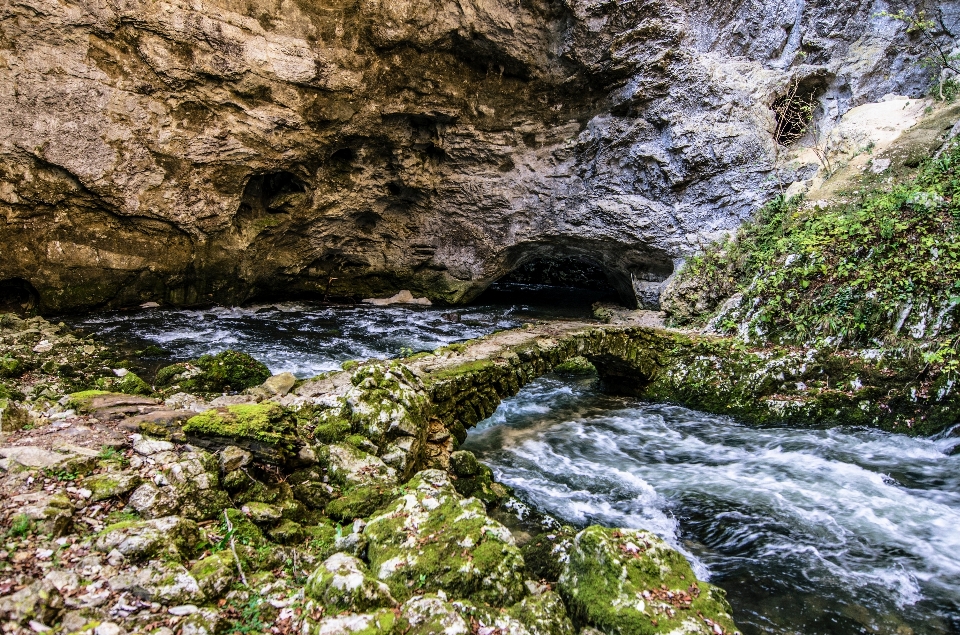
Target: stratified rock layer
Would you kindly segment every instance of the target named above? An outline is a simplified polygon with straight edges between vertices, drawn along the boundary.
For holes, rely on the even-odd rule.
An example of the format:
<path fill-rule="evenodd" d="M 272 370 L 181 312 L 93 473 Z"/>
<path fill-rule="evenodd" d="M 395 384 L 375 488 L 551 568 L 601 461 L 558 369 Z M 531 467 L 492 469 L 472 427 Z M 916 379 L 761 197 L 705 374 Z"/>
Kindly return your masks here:
<path fill-rule="evenodd" d="M 178 304 L 240 301 L 259 294 L 309 292 L 362 298 L 391 295 L 403 289 L 445 303 L 468 300 L 515 267 L 539 257 L 584 258 L 600 264 L 626 303 L 654 304 L 676 261 L 719 232 L 733 228 L 780 184 L 804 178 L 815 165 L 774 171 L 776 122 L 769 106 L 795 82 L 820 98 L 825 125 L 851 107 L 893 93 L 918 95 L 927 80 L 901 24 L 878 16 L 875 2 L 735 3 L 665 0 L 622 3 L 597 0 L 461 0 L 443 3 L 420 0 L 131 2 L 29 0 L 5 4 L 0 14 L 0 244 L 0 297 L 7 304 L 53 311 L 154 301 Z M 959 3 L 941 2 L 950 19 Z"/>

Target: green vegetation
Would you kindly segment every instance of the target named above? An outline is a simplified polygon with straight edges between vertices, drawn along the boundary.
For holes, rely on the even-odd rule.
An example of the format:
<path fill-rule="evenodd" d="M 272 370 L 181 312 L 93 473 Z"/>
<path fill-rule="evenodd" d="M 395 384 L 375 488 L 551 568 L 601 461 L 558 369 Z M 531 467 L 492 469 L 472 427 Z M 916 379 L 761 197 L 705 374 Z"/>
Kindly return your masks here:
<path fill-rule="evenodd" d="M 262 383 L 271 376 L 269 368 L 246 353 L 230 350 L 214 355 L 205 355 L 191 362 L 176 364 L 162 368 L 156 375 L 156 386 L 164 388 L 177 386 L 180 390 L 189 392 L 208 393 L 238 392 Z"/>
<path fill-rule="evenodd" d="M 33 532 L 34 524 L 30 517 L 25 514 L 20 514 L 15 516 L 8 531 L 8 535 L 12 537 L 24 537 Z"/>
<path fill-rule="evenodd" d="M 956 143 L 938 158 L 928 161 L 913 180 L 886 191 L 878 189 L 860 196 L 858 200 L 821 209 L 798 200 L 778 198 L 763 208 L 754 220 L 745 224 L 735 239 L 709 247 L 704 254 L 692 259 L 681 275 L 689 279 L 694 277 L 714 302 L 737 291 L 743 292 L 742 315 L 733 312 L 720 326 L 729 333 L 743 320 L 752 339 L 788 343 L 804 343 L 828 338 L 833 345 L 892 345 L 904 339 L 903 326 L 912 307 L 932 307 L 944 318 L 960 301 L 960 144 Z M 956 341 L 947 344 L 955 351 Z"/>
<path fill-rule="evenodd" d="M 208 410 L 188 420 L 182 429 L 186 435 L 223 437 L 244 440 L 255 441 L 273 447 L 279 452 L 291 450 L 295 441 L 296 416 L 284 407 L 272 402 L 259 404 L 232 405 L 225 408 Z"/>

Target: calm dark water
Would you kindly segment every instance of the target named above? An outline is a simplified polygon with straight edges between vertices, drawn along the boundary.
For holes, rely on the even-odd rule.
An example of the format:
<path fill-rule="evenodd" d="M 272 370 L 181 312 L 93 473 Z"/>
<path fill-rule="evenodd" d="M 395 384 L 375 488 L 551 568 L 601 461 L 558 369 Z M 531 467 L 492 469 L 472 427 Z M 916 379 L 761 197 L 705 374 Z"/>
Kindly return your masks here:
<path fill-rule="evenodd" d="M 916 439 L 869 430 L 807 430 L 749 427 L 728 419 L 673 406 L 648 404 L 601 394 L 592 381 L 549 376 L 532 383 L 471 432 L 466 445 L 532 505 L 576 526 L 599 525 L 652 529 L 686 553 L 699 573 L 727 590 L 738 624 L 746 633 L 847 634 L 942 634 L 960 632 L 960 457 L 946 455 L 960 438 Z"/>
<path fill-rule="evenodd" d="M 759 429 L 678 407 L 649 405 L 600 393 L 592 381 L 548 376 L 528 386 L 470 434 L 467 444 L 529 503 L 574 525 L 596 524 L 653 529 L 685 553 L 699 574 L 726 589 L 744 633 L 930 635 L 960 633 L 960 456 L 947 456 L 958 438 L 914 439 L 868 430 Z M 513 286 L 498 289 L 467 308 L 326 306 L 306 301 L 199 310 L 152 309 L 106 313 L 70 318 L 71 325 L 137 348 L 153 344 L 165 349 L 167 362 L 233 348 L 253 354 L 275 372 L 290 371 L 303 378 L 337 368 L 347 359 L 384 358 L 425 350 L 548 317 L 586 318 L 596 297 L 546 288 Z"/>

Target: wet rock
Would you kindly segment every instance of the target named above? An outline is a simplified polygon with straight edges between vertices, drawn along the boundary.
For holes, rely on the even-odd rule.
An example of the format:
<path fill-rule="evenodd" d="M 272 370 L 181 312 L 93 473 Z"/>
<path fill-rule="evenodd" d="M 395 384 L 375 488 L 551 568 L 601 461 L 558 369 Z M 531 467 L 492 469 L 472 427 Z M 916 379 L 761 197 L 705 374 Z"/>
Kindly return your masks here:
<path fill-rule="evenodd" d="M 106 527 L 95 541 L 95 547 L 100 551 L 105 553 L 116 549 L 124 556 L 134 561 L 141 561 L 160 555 L 175 559 L 179 559 L 189 555 L 201 538 L 196 522 L 176 516 L 170 516 L 151 520 L 122 522 Z"/>
<path fill-rule="evenodd" d="M 714 625 L 726 634 L 736 631 L 723 591 L 706 583 L 697 580 L 685 558 L 654 534 L 640 530 L 623 530 L 589 527 L 576 536 L 559 583 L 560 592 L 574 616 L 606 633 L 665 633 L 680 632 L 713 635 L 717 632 Z"/>
<path fill-rule="evenodd" d="M 141 477 L 136 473 L 118 472 L 98 475 L 93 476 L 84 480 L 84 487 L 90 490 L 91 494 L 90 501 L 95 502 L 121 496 L 136 488 L 141 483 Z"/>
<path fill-rule="evenodd" d="M 369 541 L 368 554 L 371 571 L 388 584 L 395 598 L 405 599 L 418 589 L 427 592 L 442 590 L 456 598 L 471 598 L 497 606 L 509 606 L 520 600 L 526 593 L 523 583 L 523 560 L 508 530 L 487 516 L 483 504 L 475 499 L 463 499 L 453 487 L 446 473 L 434 469 L 420 473 L 402 488 L 406 493 L 369 522 L 363 532 Z"/>
<path fill-rule="evenodd" d="M 325 560 L 308 579 L 305 588 L 306 595 L 318 601 L 324 606 L 337 612 L 341 611 L 360 612 L 395 606 L 396 602 L 391 595 L 388 587 L 367 573 L 366 568 L 358 558 L 342 553 L 338 553 Z"/>

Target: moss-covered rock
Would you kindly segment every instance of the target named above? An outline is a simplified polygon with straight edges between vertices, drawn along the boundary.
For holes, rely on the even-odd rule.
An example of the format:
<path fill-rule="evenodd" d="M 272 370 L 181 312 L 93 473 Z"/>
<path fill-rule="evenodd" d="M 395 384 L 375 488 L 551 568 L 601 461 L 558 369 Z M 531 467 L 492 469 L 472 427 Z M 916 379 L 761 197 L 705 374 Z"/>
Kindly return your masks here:
<path fill-rule="evenodd" d="M 436 470 L 428 470 L 420 473 L 401 489 L 405 493 L 381 514 L 371 519 L 363 532 L 368 540 L 368 558 L 373 572 L 389 585 L 394 597 L 403 600 L 416 591 L 443 591 L 455 598 L 471 598 L 497 606 L 509 606 L 524 597 L 523 560 L 508 530 L 487 516 L 483 504 L 475 499 L 463 499 L 453 487 L 446 473 Z"/>
<path fill-rule="evenodd" d="M 279 404 L 267 402 L 259 404 L 234 405 L 206 411 L 188 420 L 182 429 L 190 442 L 210 449 L 220 449 L 230 446 L 237 446 L 250 452 L 260 460 L 276 463 L 294 455 L 299 442 L 296 434 L 297 420 L 294 414 Z"/>
<path fill-rule="evenodd" d="M 98 550 L 106 553 L 115 549 L 131 560 L 140 561 L 159 556 L 178 560 L 189 556 L 200 539 L 199 529 L 196 523 L 190 520 L 175 516 L 143 521 L 128 521 L 114 524 L 107 527 L 100 533 L 95 542 L 95 546 Z"/>
<path fill-rule="evenodd" d="M 325 513 L 334 519 L 347 521 L 368 516 L 391 499 L 398 481 L 395 470 L 387 465 L 379 458 L 344 442 L 319 449 L 317 454 L 321 465 L 326 468 L 329 481 L 337 488 L 333 491 L 335 498 L 326 505 Z"/>
<path fill-rule="evenodd" d="M 575 635 L 576 631 L 563 603 L 559 595 L 555 592 L 543 589 L 539 589 L 537 594 L 531 595 L 507 610 L 507 614 L 522 623 L 528 632 L 532 635 Z"/>
<path fill-rule="evenodd" d="M 596 374 L 596 367 L 588 360 L 582 356 L 577 356 L 569 359 L 555 367 L 554 371 L 560 373 L 570 375 L 581 375 L 583 376 Z"/>
<path fill-rule="evenodd" d="M 104 377 L 98 378 L 95 383 L 98 389 L 105 391 L 133 395 L 141 395 L 145 396 L 153 393 L 151 386 L 138 376 L 132 372 L 128 371 L 123 371 L 120 376 Z"/>
<path fill-rule="evenodd" d="M 216 456 L 201 450 L 181 454 L 177 460 L 163 466 L 161 471 L 173 493 L 179 514 L 198 521 L 218 518 L 224 509 L 231 505 L 231 500 L 227 494 L 220 486 L 218 463 Z"/>
<path fill-rule="evenodd" d="M 652 533 L 640 530 L 609 529 L 595 526 L 588 528 L 577 535 L 559 583 L 560 591 L 572 612 L 579 620 L 608 634 L 629 635 L 684 632 L 714 635 L 718 632 L 731 633 L 737 630 L 730 614 L 731 610 L 722 591 L 697 579 L 684 557 Z"/>
<path fill-rule="evenodd" d="M 95 502 L 121 496 L 135 489 L 142 482 L 140 477 L 137 473 L 123 472 L 112 472 L 89 477 L 84 482 L 84 487 L 89 489 L 92 493 L 90 498 L 91 502 Z"/>
<path fill-rule="evenodd" d="M 486 466 L 478 463 L 476 467 L 477 472 L 474 476 L 458 478 L 453 484 L 458 493 L 465 497 L 474 497 L 489 505 L 497 505 L 510 496 L 510 491 L 508 487 L 494 480 L 492 470 Z"/>
<path fill-rule="evenodd" d="M 191 362 L 175 364 L 161 369 L 155 378 L 158 388 L 171 389 L 175 387 L 179 390 L 190 393 L 211 393 L 236 392 L 260 385 L 271 376 L 269 369 L 263 364 L 247 354 L 236 351 L 228 350 L 216 355 L 205 355 Z"/>
<path fill-rule="evenodd" d="M 30 418 L 27 410 L 13 400 L 6 397 L 0 397 L 0 433 L 8 433 L 20 430 L 29 424 Z"/>
<path fill-rule="evenodd" d="M 304 589 L 307 596 L 318 601 L 329 610 L 340 611 L 362 612 L 374 609 L 392 607 L 397 604 L 386 585 L 368 574 L 364 565 L 358 558 L 342 553 L 338 553 L 325 560 L 308 579 Z"/>
<path fill-rule="evenodd" d="M 409 635 L 434 635 L 440 633 L 447 635 L 469 635 L 472 631 L 471 627 L 461 615 L 455 606 L 438 597 L 432 596 L 419 596 L 409 600 L 401 606 L 398 630 Z"/>
<path fill-rule="evenodd" d="M 196 581 L 208 600 L 220 597 L 225 593 L 236 578 L 237 574 L 236 563 L 230 551 L 221 551 L 197 561 L 190 569 L 190 573 Z"/>
<path fill-rule="evenodd" d="M 316 623 L 308 617 L 302 630 L 303 635 L 386 635 L 403 631 L 397 631 L 397 617 L 394 611 L 390 609 L 382 609 L 373 613 L 351 614 L 325 617 Z M 448 635 L 460 635 L 452 633 Z"/>
<path fill-rule="evenodd" d="M 279 525 L 269 530 L 268 533 L 271 539 L 275 542 L 284 545 L 290 545 L 300 543 L 306 538 L 306 534 L 302 525 L 292 520 L 283 520 Z"/>

